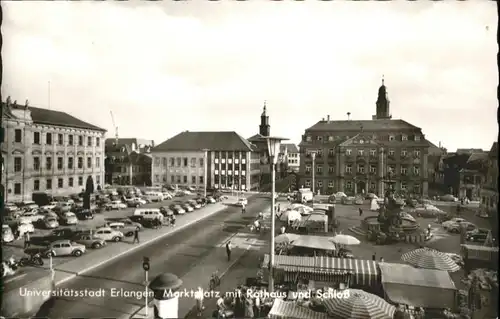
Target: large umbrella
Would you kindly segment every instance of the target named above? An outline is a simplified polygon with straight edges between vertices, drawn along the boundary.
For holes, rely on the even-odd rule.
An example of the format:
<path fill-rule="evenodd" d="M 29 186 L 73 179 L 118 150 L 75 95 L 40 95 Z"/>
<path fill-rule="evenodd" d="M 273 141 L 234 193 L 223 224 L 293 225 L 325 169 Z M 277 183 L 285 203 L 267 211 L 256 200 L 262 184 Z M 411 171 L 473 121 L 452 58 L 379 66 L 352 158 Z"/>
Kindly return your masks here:
<path fill-rule="evenodd" d="M 284 211 L 279 217 L 281 221 L 290 221 L 301 220 L 302 216 L 301 216 L 300 212 L 299 212 L 295 210 L 287 210 L 289 211 Z"/>
<path fill-rule="evenodd" d="M 335 235 L 332 239 L 333 242 L 337 244 L 348 245 L 359 245 L 360 243 L 360 241 L 356 238 L 350 235 L 338 234 L 339 235 Z"/>
<path fill-rule="evenodd" d="M 334 243 L 329 240 L 329 238 L 320 236 L 302 235 L 298 238 L 298 239 L 294 240 L 291 244 L 296 247 L 302 247 L 321 250 L 336 250 L 336 247 Z"/>
<path fill-rule="evenodd" d="M 377 296 L 358 289 L 350 289 L 346 291 L 347 296 L 326 298 L 324 300 L 324 305 L 331 317 L 338 319 L 392 319 L 395 311 L 395 307 L 391 305 L 381 298 Z"/>
<path fill-rule="evenodd" d="M 433 249 L 427 248 L 420 248 L 409 252 L 402 255 L 401 259 L 411 265 L 419 268 L 441 270 L 451 272 L 455 272 L 461 269 L 459 265 L 448 255 L 439 251 Z"/>
<path fill-rule="evenodd" d="M 300 238 L 300 235 L 288 233 L 283 233 L 285 234 L 281 234 L 275 237 L 275 242 L 276 244 L 285 243 L 289 243 Z"/>

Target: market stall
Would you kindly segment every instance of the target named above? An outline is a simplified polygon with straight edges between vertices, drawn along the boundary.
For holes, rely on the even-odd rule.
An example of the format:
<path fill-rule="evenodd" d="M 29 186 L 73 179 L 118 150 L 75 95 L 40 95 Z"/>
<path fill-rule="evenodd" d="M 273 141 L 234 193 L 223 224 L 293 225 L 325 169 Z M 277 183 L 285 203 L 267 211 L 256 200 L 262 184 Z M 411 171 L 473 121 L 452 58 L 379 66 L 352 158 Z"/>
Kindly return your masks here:
<path fill-rule="evenodd" d="M 377 262 L 369 260 L 354 259 L 346 258 L 318 257 L 290 256 L 280 255 L 275 257 L 275 262 L 274 266 L 282 280 L 286 281 L 296 279 L 297 273 L 309 279 L 324 282 L 344 282 L 350 287 L 364 287 L 377 286 L 380 282 L 380 273 L 377 267 Z M 268 269 L 269 261 L 269 255 L 265 255 L 262 267 Z"/>
<path fill-rule="evenodd" d="M 328 232 L 328 215 L 321 213 L 314 212 L 309 215 L 303 216 L 301 220 L 298 220 L 291 224 L 291 230 L 301 234 L 318 233 L 324 233 Z"/>
<path fill-rule="evenodd" d="M 383 262 L 385 263 L 379 263 L 381 274 L 381 280 L 386 299 L 390 302 L 396 304 L 402 304 L 414 307 L 421 307 L 429 309 L 455 309 L 456 305 L 456 298 L 457 290 L 453 281 L 448 272 L 439 270 L 415 268 L 409 265 Z"/>
<path fill-rule="evenodd" d="M 276 299 L 268 315 L 268 318 L 273 319 L 327 319 L 328 317 L 326 313 L 317 312 L 310 309 L 306 307 L 300 305 L 293 301 L 284 301 L 280 299 Z"/>
<path fill-rule="evenodd" d="M 464 267 L 467 272 L 480 268 L 494 269 L 494 270 L 498 269 L 499 247 L 494 247 L 475 245 L 470 245 L 464 244 L 460 246 L 464 262 Z"/>

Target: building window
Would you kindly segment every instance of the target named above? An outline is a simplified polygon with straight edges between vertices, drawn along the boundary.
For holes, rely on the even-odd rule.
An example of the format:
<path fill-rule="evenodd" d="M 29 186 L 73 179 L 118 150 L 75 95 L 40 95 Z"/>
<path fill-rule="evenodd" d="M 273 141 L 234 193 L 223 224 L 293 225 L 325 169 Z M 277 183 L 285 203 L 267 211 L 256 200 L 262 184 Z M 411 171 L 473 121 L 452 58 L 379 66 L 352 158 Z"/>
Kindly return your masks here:
<path fill-rule="evenodd" d="M 190 183 L 195 184 L 196 184 L 196 176 L 192 176 L 192 182 Z"/>
<path fill-rule="evenodd" d="M 204 182 L 204 176 L 199 176 L 199 180 L 200 184 L 203 184 Z"/>
<path fill-rule="evenodd" d="M 375 190 L 376 186 L 374 182 L 371 182 L 370 184 L 370 188 L 371 190 Z"/>
<path fill-rule="evenodd" d="M 388 155 L 393 157 L 395 154 L 395 153 L 394 149 L 390 149 L 388 154 L 390 154 Z"/>
<path fill-rule="evenodd" d="M 334 141 L 334 136 L 328 136 L 328 141 L 330 142 Z"/>
<path fill-rule="evenodd" d="M 402 190 L 406 190 L 407 188 L 407 183 L 406 182 L 402 182 L 401 184 L 401 188 Z"/>
<path fill-rule="evenodd" d="M 420 192 L 420 186 L 421 185 L 418 184 L 414 185 L 413 190 L 414 188 L 414 193 L 415 193 L 419 194 Z"/>
<path fill-rule="evenodd" d="M 14 186 L 14 194 L 19 195 L 21 194 L 21 183 L 15 183 Z"/>
<path fill-rule="evenodd" d="M 171 157 L 173 158 L 169 158 L 169 165 L 170 167 L 174 167 L 175 165 L 175 158 Z"/>
<path fill-rule="evenodd" d="M 159 159 L 158 157 L 154 159 L 155 165 L 157 167 L 159 167 L 161 162 L 160 157 Z"/>
<path fill-rule="evenodd" d="M 221 161 L 222 164 L 225 164 L 226 163 L 226 159 L 224 158 L 222 158 Z"/>
<path fill-rule="evenodd" d="M 323 185 L 322 181 L 318 181 L 317 184 L 318 187 L 322 187 Z"/>
<path fill-rule="evenodd" d="M 328 156 L 333 157 L 335 154 L 335 150 L 333 149 L 329 149 Z"/>
<path fill-rule="evenodd" d="M 334 173 L 335 171 L 335 167 L 333 166 L 329 166 L 328 171 L 330 173 Z"/>
<path fill-rule="evenodd" d="M 347 181 L 346 183 L 346 187 L 347 189 L 351 189 L 352 187 L 352 182 L 351 181 Z"/>
<path fill-rule="evenodd" d="M 402 141 L 407 141 L 408 140 L 408 136 L 406 135 L 402 135 Z"/>
<path fill-rule="evenodd" d="M 64 140 L 63 135 L 64 134 L 58 134 L 58 145 L 63 145 Z"/>
<path fill-rule="evenodd" d="M 187 167 L 188 165 L 188 158 L 184 157 L 186 158 L 183 158 L 183 167 Z"/>
<path fill-rule="evenodd" d="M 199 161 L 199 163 L 200 167 L 204 167 L 204 158 L 200 158 Z M 237 163 L 238 160 L 236 160 L 236 164 L 238 164 L 238 161 Z"/>
<path fill-rule="evenodd" d="M 346 155 L 351 155 L 351 149 L 346 149 Z"/>
<path fill-rule="evenodd" d="M 74 165 L 74 161 L 73 157 L 68 157 L 68 169 L 73 169 Z"/>
<path fill-rule="evenodd" d="M 162 164 L 165 168 L 167 165 L 167 158 L 163 157 L 165 158 L 162 158 L 161 162 L 162 160 Z"/>
<path fill-rule="evenodd" d="M 14 171 L 16 172 L 20 172 L 22 169 L 22 158 L 20 157 L 15 157 L 14 160 Z"/>
<path fill-rule="evenodd" d="M 188 180 L 187 176 L 185 174 L 183 177 L 183 183 L 186 184 L 187 184 Z"/>
<path fill-rule="evenodd" d="M 87 146 L 90 146 L 88 147 L 92 146 L 92 137 L 88 136 L 90 137 L 87 137 Z"/>
<path fill-rule="evenodd" d="M 96 157 L 96 167 L 99 168 L 100 168 L 100 157 Z"/>
<path fill-rule="evenodd" d="M 34 132 L 33 140 L 33 144 L 38 144 L 39 146 L 40 142 L 40 132 Z"/>
<path fill-rule="evenodd" d="M 196 158 L 191 158 L 190 162 L 191 161 L 190 167 L 191 166 L 193 168 L 197 167 L 196 166 Z"/>
<path fill-rule="evenodd" d="M 311 169 L 311 165 L 306 165 L 305 168 L 306 173 L 310 173 Z"/>
<path fill-rule="evenodd" d="M 72 135 L 68 135 L 68 144 L 69 146 L 73 146 L 74 144 L 74 136 Z"/>
<path fill-rule="evenodd" d="M 407 175 L 407 168 L 405 167 L 401 167 L 401 175 Z"/>
<path fill-rule="evenodd" d="M 360 139 L 359 142 L 360 144 L 364 144 L 364 140 L 362 139 Z"/>
<path fill-rule="evenodd" d="M 52 157 L 46 157 L 46 169 L 48 170 L 52 170 Z"/>
<path fill-rule="evenodd" d="M 420 136 L 419 135 L 415 135 L 414 139 L 416 140 L 414 141 L 420 141 Z"/>
<path fill-rule="evenodd" d="M 395 171 L 395 166 L 391 165 L 389 166 L 388 167 L 388 172 L 390 173 L 394 173 Z"/>
<path fill-rule="evenodd" d="M 414 167 L 414 174 L 415 176 L 419 176 L 420 174 L 420 172 L 419 167 Z"/>
<path fill-rule="evenodd" d="M 308 187 L 312 186 L 311 185 L 311 181 L 310 180 L 306 180 L 305 182 L 305 186 Z"/>
<path fill-rule="evenodd" d="M 99 147 L 100 145 L 100 138 L 98 137 L 96 137 L 96 146 Z"/>
<path fill-rule="evenodd" d="M 78 146 L 83 146 L 83 136 L 79 135 L 81 136 L 78 136 Z"/>
<path fill-rule="evenodd" d="M 97 175 L 96 178 L 96 184 L 100 184 L 100 175 Z"/>
<path fill-rule="evenodd" d="M 364 150 L 360 149 L 362 150 L 358 150 L 358 154 L 359 156 L 363 156 L 364 154 Z"/>
<path fill-rule="evenodd" d="M 176 163 L 177 165 L 175 166 L 180 167 L 182 163 L 182 159 L 179 157 L 176 158 Z"/>
<path fill-rule="evenodd" d="M 78 169 L 82 169 L 83 167 L 83 157 L 78 157 L 77 161 L 78 159 L 77 165 Z"/>
<path fill-rule="evenodd" d="M 91 157 L 87 157 L 87 168 L 92 168 L 92 159 Z"/>
<path fill-rule="evenodd" d="M 33 157 L 33 169 L 36 171 L 40 170 L 40 157 Z"/>
<path fill-rule="evenodd" d="M 62 178 L 58 178 L 58 188 L 63 188 L 64 186 L 63 180 Z"/>
<path fill-rule="evenodd" d="M 58 157 L 57 160 L 57 168 L 58 170 L 62 170 L 63 168 L 63 157 Z"/>
<path fill-rule="evenodd" d="M 46 133 L 46 144 L 48 145 L 52 145 L 52 133 Z"/>
<path fill-rule="evenodd" d="M 244 157 L 241 161 L 242 164 L 246 164 L 246 160 Z"/>
<path fill-rule="evenodd" d="M 47 179 L 46 182 L 46 188 L 47 190 L 51 190 L 52 188 L 52 179 Z"/>
<path fill-rule="evenodd" d="M 323 137 L 321 136 L 317 136 L 317 141 L 321 141 L 319 142 L 323 141 Z"/>
<path fill-rule="evenodd" d="M 414 153 L 415 158 L 420 158 L 420 150 L 415 150 Z"/>
<path fill-rule="evenodd" d="M 374 165 L 370 165 L 370 173 L 376 173 L 376 166 Z"/>
<path fill-rule="evenodd" d="M 22 130 L 20 129 L 15 129 L 15 142 L 18 143 L 22 143 Z"/>
<path fill-rule="evenodd" d="M 80 176 L 78 178 L 78 186 L 83 186 L 83 178 L 84 177 Z"/>
<path fill-rule="evenodd" d="M 376 150 L 375 149 L 371 149 L 370 152 L 370 156 L 375 156 L 376 154 Z"/>
<path fill-rule="evenodd" d="M 328 182 L 328 188 L 333 188 L 334 186 L 334 185 L 333 181 L 329 181 L 331 182 Z"/>
<path fill-rule="evenodd" d="M 390 135 L 389 137 L 389 141 L 395 141 L 395 136 L 394 135 Z"/>
<path fill-rule="evenodd" d="M 323 169 L 322 165 L 318 165 L 316 168 L 317 173 L 321 174 L 323 170 Z"/>
<path fill-rule="evenodd" d="M 358 172 L 361 173 L 365 173 L 365 169 L 364 165 L 358 165 Z"/>
<path fill-rule="evenodd" d="M 34 179 L 33 190 L 35 191 L 39 191 L 40 189 L 40 180 L 36 179 L 35 181 Z"/>
<path fill-rule="evenodd" d="M 308 135 L 307 137 L 306 135 L 306 141 L 310 142 L 311 140 L 312 142 L 312 137 Z"/>
<path fill-rule="evenodd" d="M 401 153 L 401 157 L 406 157 L 407 155 L 407 151 L 406 150 L 402 150 Z"/>
<path fill-rule="evenodd" d="M 175 182 L 175 176 L 173 175 L 171 175 L 171 183 L 174 184 Z"/>
<path fill-rule="evenodd" d="M 74 182 L 74 178 L 72 177 L 71 176 L 68 180 L 68 185 L 69 187 L 73 187 L 74 185 L 73 186 Z"/>
<path fill-rule="evenodd" d="M 217 158 L 215 158 L 214 161 L 215 164 L 218 164 L 219 163 L 219 159 Z"/>
<path fill-rule="evenodd" d="M 176 176 L 177 183 L 181 183 L 181 176 L 179 175 Z"/>
<path fill-rule="evenodd" d="M 346 171 L 347 173 L 351 173 L 352 171 L 352 166 L 353 165 L 350 164 L 346 165 Z"/>
<path fill-rule="evenodd" d="M 155 182 L 158 183 L 160 182 L 160 177 L 157 173 L 155 176 Z"/>

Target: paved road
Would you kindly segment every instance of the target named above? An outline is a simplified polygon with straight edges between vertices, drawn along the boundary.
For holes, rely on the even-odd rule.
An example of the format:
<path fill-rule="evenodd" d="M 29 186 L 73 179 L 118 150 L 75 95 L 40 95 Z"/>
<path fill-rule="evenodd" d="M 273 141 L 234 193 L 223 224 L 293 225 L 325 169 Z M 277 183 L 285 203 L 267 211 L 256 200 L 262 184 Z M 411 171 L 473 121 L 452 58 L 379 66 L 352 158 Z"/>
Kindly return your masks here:
<path fill-rule="evenodd" d="M 142 256 L 149 256 L 151 260 L 150 280 L 162 272 L 171 272 L 180 277 L 187 273 L 205 257 L 213 253 L 228 236 L 237 232 L 251 222 L 248 215 L 254 215 L 263 210 L 270 202 L 269 198 L 254 197 L 247 207 L 246 221 L 242 216 L 240 208 L 230 207 L 186 229 L 180 231 L 145 248 L 110 263 L 90 273 L 78 277 L 74 280 L 60 287 L 70 292 L 90 293 L 102 289 L 105 296 L 97 297 L 68 297 L 64 296 L 56 297 L 50 304 L 50 309 L 41 309 L 37 315 L 51 318 L 74 317 L 96 318 L 111 317 L 117 318 L 129 313 L 132 313 L 145 303 L 141 296 L 130 295 L 144 291 L 144 272 L 142 268 Z M 119 293 L 121 288 L 125 294 L 112 295 L 112 288 Z"/>

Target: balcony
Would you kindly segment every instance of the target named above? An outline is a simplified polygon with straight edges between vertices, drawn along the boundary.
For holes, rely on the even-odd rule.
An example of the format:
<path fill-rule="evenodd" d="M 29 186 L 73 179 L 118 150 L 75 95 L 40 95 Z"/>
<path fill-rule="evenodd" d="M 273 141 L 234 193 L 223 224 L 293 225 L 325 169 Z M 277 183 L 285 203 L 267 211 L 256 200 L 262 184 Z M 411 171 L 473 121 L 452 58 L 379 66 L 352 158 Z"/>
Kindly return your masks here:
<path fill-rule="evenodd" d="M 357 153 L 356 160 L 359 161 L 366 162 L 366 155 L 358 154 Z"/>

